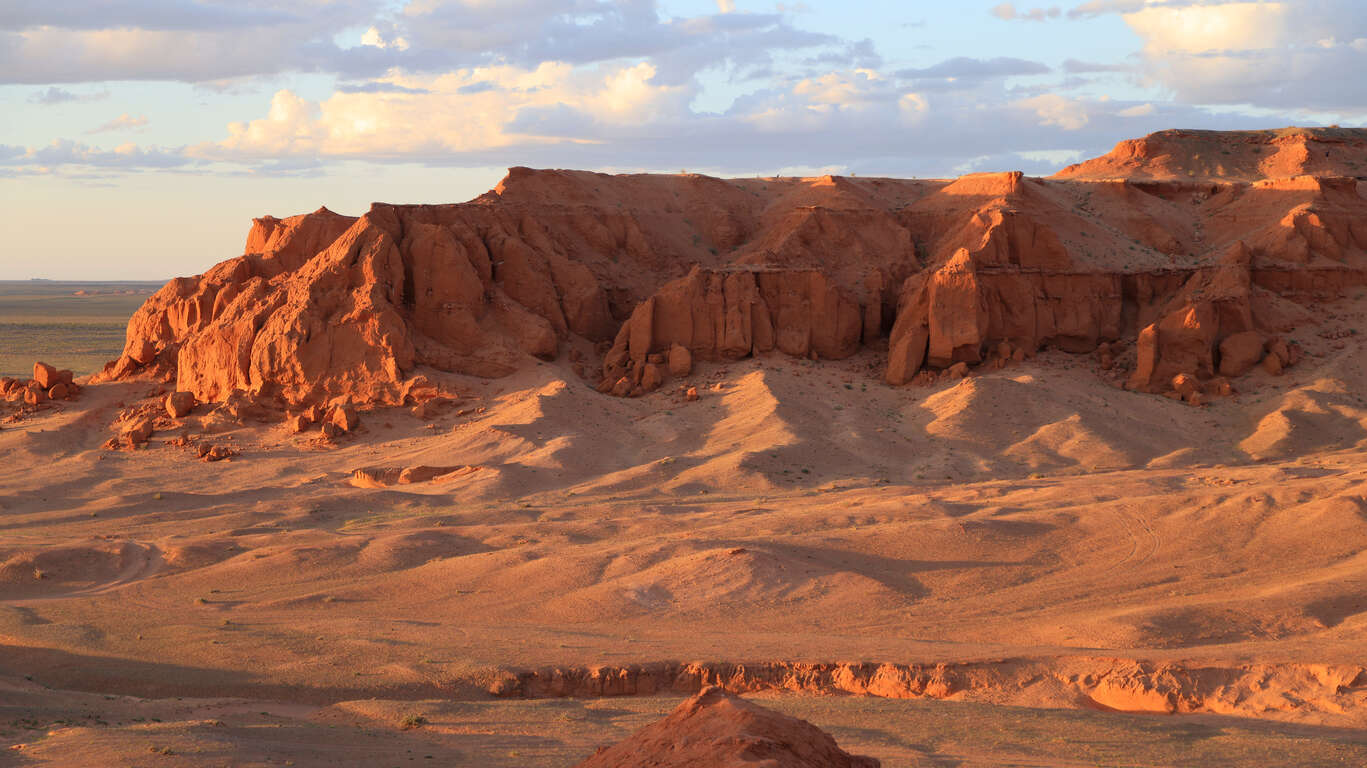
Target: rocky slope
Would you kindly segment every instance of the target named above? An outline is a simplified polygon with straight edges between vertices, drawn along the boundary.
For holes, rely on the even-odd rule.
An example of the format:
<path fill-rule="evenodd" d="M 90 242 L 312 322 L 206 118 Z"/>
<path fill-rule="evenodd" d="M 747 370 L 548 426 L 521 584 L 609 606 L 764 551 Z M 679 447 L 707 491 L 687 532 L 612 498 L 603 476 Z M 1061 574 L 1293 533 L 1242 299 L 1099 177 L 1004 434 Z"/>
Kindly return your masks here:
<path fill-rule="evenodd" d="M 237 391 L 286 409 L 346 400 L 359 404 L 402 404 L 433 370 L 500 378 L 540 359 L 569 355 L 576 372 L 607 394 L 641 395 L 687 373 L 694 361 L 735 359 L 774 352 L 816 359 L 845 358 L 865 347 L 887 352 L 882 378 L 894 386 L 987 364 L 1004 366 L 1047 347 L 1095 354 L 1103 374 L 1128 387 L 1197 401 L 1231 392 L 1231 381 L 1258 364 L 1275 373 L 1298 360 L 1298 348 L 1286 337 L 1314 319 L 1314 303 L 1367 283 L 1367 202 L 1352 172 L 1367 155 L 1361 132 L 1319 129 L 1294 132 L 1209 133 L 1172 130 L 1122 145 L 1113 153 L 1043 180 L 1005 172 L 934 181 L 839 177 L 724 180 L 695 175 L 626 175 L 513 168 L 496 189 L 468 203 L 438 206 L 375 205 L 360 219 L 321 210 L 289 219 L 256 219 L 243 254 L 199 276 L 173 280 L 147 302 L 130 321 L 126 349 L 96 380 L 155 375 L 204 402 L 224 401 Z"/>

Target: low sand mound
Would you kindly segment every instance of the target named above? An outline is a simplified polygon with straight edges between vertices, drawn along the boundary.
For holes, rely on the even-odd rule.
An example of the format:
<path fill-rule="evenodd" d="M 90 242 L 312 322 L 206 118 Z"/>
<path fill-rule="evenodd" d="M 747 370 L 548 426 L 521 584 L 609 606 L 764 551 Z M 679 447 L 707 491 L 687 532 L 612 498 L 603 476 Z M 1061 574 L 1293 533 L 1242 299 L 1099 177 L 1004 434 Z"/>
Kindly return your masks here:
<path fill-rule="evenodd" d="M 131 542 L 96 545 L 0 551 L 0 594 L 9 599 L 100 588 L 130 581 L 152 569 L 160 556 L 155 549 Z"/>
<path fill-rule="evenodd" d="M 1261 417 L 1251 433 L 1238 444 L 1239 449 L 1255 459 L 1283 458 L 1320 451 L 1354 447 L 1367 438 L 1367 406 L 1358 395 L 1347 389 L 1340 381 L 1321 379 L 1308 386 L 1290 391 L 1276 401 L 1274 408 Z"/>
<path fill-rule="evenodd" d="M 714 768 L 743 768 L 760 765 L 776 768 L 878 768 L 880 761 L 874 758 L 851 755 L 840 749 L 833 738 L 810 723 L 769 710 L 730 694 L 720 687 L 710 687 L 684 702 L 665 719 L 642 729 L 615 746 L 601 749 L 592 757 L 579 764 L 579 768 L 635 768 L 648 765 L 660 768 L 684 768 L 688 766 L 708 766 Z"/>
<path fill-rule="evenodd" d="M 436 560 L 487 551 L 487 547 L 460 535 L 438 531 L 428 530 L 378 537 L 370 540 L 357 556 L 356 568 L 381 573 L 388 573 L 415 567 Z"/>
<path fill-rule="evenodd" d="M 1088 381 L 1052 372 L 1006 375 L 995 373 L 962 380 L 958 384 L 931 395 L 916 405 L 918 420 L 930 416 L 923 429 L 930 442 L 946 444 L 981 457 L 984 463 L 1000 467 L 1012 465 L 1029 470 L 1073 468 L 1091 471 L 1136 467 L 1191 444 L 1188 423 L 1192 410 L 1176 402 L 1121 393 Z"/>
<path fill-rule="evenodd" d="M 877 557 L 862 558 L 827 549 L 753 543 L 718 545 L 700 542 L 629 553 L 612 560 L 603 571 L 598 584 L 569 593 L 561 604 L 567 617 L 598 616 L 633 616 L 664 611 L 685 615 L 732 615 L 738 611 L 768 613 L 781 606 L 812 613 L 832 611 L 855 612 L 908 603 L 925 592 L 908 573 L 909 563 L 898 569 Z"/>

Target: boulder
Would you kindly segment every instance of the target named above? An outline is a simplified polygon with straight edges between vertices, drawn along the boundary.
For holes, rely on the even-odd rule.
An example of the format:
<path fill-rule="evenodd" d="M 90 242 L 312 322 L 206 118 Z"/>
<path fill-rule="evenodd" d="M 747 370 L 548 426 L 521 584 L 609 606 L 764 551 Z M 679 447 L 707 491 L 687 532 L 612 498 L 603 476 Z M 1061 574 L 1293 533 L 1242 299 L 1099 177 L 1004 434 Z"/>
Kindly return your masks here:
<path fill-rule="evenodd" d="M 167 395 L 164 402 L 166 412 L 173 419 L 181 419 L 190 414 L 198 404 L 193 393 L 177 391 Z"/>
<path fill-rule="evenodd" d="M 67 383 L 59 382 L 55 384 L 47 391 L 47 395 L 50 400 L 63 400 L 68 399 L 71 393 Z"/>
<path fill-rule="evenodd" d="M 48 391 L 34 380 L 30 380 L 27 384 L 24 393 L 24 402 L 29 405 L 38 405 L 49 401 Z"/>
<path fill-rule="evenodd" d="M 1250 370 L 1261 361 L 1264 353 L 1264 339 L 1261 333 L 1254 331 L 1245 331 L 1227 336 L 1219 345 L 1220 358 L 1219 373 L 1223 377 L 1234 378 L 1240 376 Z"/>
<path fill-rule="evenodd" d="M 917 314 L 909 312 L 900 315 L 893 326 L 889 343 L 889 356 L 884 378 L 890 384 L 895 386 L 907 383 L 918 373 L 926 359 L 929 337 L 929 330 Z"/>
<path fill-rule="evenodd" d="M 355 407 L 348 404 L 334 406 L 329 412 L 325 423 L 333 426 L 342 433 L 349 433 L 355 431 L 360 425 L 360 417 Z"/>
<path fill-rule="evenodd" d="M 156 358 L 156 346 L 150 339 L 144 338 L 138 338 L 130 341 L 126 348 L 126 357 L 136 363 L 142 365 L 146 365 Z"/>
<path fill-rule="evenodd" d="M 1172 390 L 1185 399 L 1201 391 L 1201 384 L 1195 377 L 1188 374 L 1183 373 L 1177 375 L 1172 378 L 1171 383 Z"/>
<path fill-rule="evenodd" d="M 212 444 L 202 443 L 197 447 L 197 452 L 201 460 L 205 462 L 216 462 L 236 456 L 241 453 L 237 450 L 218 444 Z"/>
<path fill-rule="evenodd" d="M 1278 360 L 1282 369 L 1290 365 L 1292 361 L 1292 355 L 1290 349 L 1284 340 L 1280 339 L 1273 339 L 1268 341 L 1266 347 L 1268 355 L 1275 356 Z"/>
<path fill-rule="evenodd" d="M 670 348 L 668 364 L 670 374 L 676 377 L 686 377 L 692 372 L 692 356 L 688 348 L 678 343 L 673 343 Z"/>
<path fill-rule="evenodd" d="M 664 383 L 665 377 L 665 369 L 662 365 L 655 363 L 646 363 L 643 368 L 640 387 L 645 392 L 651 392 L 657 389 Z"/>
<path fill-rule="evenodd" d="M 1268 373 L 1274 376 L 1279 376 L 1283 373 L 1284 365 L 1280 356 L 1274 353 L 1269 353 L 1262 359 L 1262 367 Z"/>
<path fill-rule="evenodd" d="M 1161 390 L 1164 384 L 1170 384 L 1173 376 L 1185 374 L 1206 379 L 1214 374 L 1213 359 L 1214 340 L 1217 332 L 1217 321 L 1213 308 L 1206 303 L 1181 308 L 1142 330 L 1138 337 L 1136 367 L 1131 376 L 1130 383 L 1134 388 L 1149 391 Z"/>
<path fill-rule="evenodd" d="M 1232 395 L 1234 391 L 1232 386 L 1228 379 L 1221 377 L 1217 377 L 1205 383 L 1203 393 L 1209 397 L 1228 397 Z"/>
<path fill-rule="evenodd" d="M 33 369 L 33 378 L 43 390 L 48 390 L 61 381 L 56 368 L 45 363 L 41 362 L 35 362 Z"/>
<path fill-rule="evenodd" d="M 577 768 L 757 768 L 877 768 L 881 762 L 874 758 L 851 755 L 840 748 L 832 737 L 809 722 L 772 711 L 713 686 L 706 688 L 680 705 L 664 719 L 641 729 L 616 745 L 599 749 L 593 756 L 578 764 Z"/>
<path fill-rule="evenodd" d="M 135 420 L 124 427 L 120 435 L 120 443 L 129 448 L 135 448 L 147 443 L 154 432 L 154 425 L 151 419 L 143 417 Z"/>

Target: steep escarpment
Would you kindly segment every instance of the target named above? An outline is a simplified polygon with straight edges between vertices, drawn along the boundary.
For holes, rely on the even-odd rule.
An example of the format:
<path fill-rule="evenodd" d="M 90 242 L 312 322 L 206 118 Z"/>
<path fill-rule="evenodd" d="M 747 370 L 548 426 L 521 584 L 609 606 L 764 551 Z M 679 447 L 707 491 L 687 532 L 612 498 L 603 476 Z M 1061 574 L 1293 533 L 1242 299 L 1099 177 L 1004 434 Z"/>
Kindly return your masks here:
<path fill-rule="evenodd" d="M 1045 180 L 1014 173 L 976 174 L 949 181 L 864 178 L 718 179 L 695 175 L 625 175 L 513 169 L 495 190 L 465 204 L 435 206 L 375 205 L 359 219 L 328 212 L 254 222 L 244 254 L 198 276 L 170 281 L 132 318 L 124 353 L 100 375 L 105 380 L 152 374 L 209 403 L 241 391 L 287 408 L 347 399 L 362 405 L 402 403 L 425 370 L 499 378 L 539 359 L 569 355 L 576 373 L 605 394 L 642 395 L 688 373 L 694 362 L 774 354 L 837 360 L 867 348 L 888 356 L 882 377 L 893 386 L 980 364 L 1006 365 L 1048 347 L 1098 355 L 1104 369 L 1131 388 L 1198 401 L 1232 391 L 1230 380 L 1257 364 L 1277 373 L 1301 354 L 1288 337 L 1321 300 L 1367 282 L 1367 206 L 1351 170 L 1367 153 L 1355 132 L 1317 129 L 1290 133 L 1165 132 Z M 1230 161 L 1186 175 L 1172 170 L 1212 151 L 1228 148 Z"/>

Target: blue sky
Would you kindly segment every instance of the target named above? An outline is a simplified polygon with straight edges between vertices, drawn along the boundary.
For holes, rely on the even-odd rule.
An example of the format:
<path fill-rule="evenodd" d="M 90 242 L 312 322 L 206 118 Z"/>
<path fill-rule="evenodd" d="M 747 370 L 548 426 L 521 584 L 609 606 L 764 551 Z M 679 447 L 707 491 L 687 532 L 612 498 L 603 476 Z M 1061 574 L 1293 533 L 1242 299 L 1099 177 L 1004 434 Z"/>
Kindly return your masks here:
<path fill-rule="evenodd" d="M 1356 0 L 1094 0 L 1070 3 L 674 0 L 8 0 L 0 6 L 0 188 L 6 211 L 0 278 L 160 279 L 196 272 L 239 253 L 252 215 L 290 215 L 320 206 L 358 215 L 372 202 L 457 202 L 490 189 L 510 165 L 701 172 L 729 175 L 826 172 L 943 177 L 981 169 L 1049 173 L 1070 161 L 1107 151 L 1118 140 L 1169 127 L 1236 128 L 1362 122 L 1367 95 L 1367 5 Z"/>

